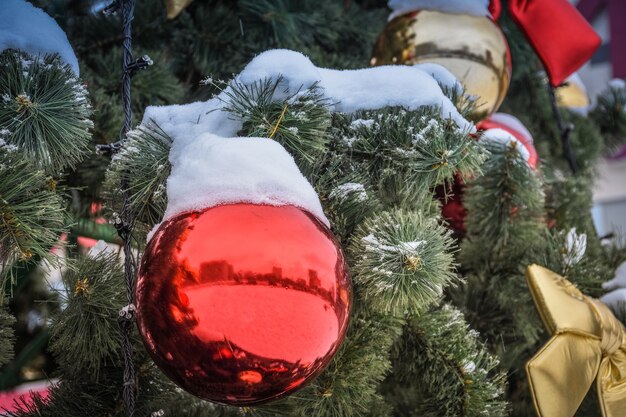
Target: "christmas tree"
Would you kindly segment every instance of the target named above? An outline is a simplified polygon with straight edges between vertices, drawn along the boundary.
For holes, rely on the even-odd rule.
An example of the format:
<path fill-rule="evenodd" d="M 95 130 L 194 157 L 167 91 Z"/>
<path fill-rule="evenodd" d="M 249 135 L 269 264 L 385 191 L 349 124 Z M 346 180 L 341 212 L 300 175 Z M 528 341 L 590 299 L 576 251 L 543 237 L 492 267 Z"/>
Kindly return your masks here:
<path fill-rule="evenodd" d="M 46 356 L 52 382 L 48 396 L 20 401 L 8 416 L 507 416 L 533 416 L 536 410 L 524 367 L 551 336 L 537 312 L 525 276 L 528 265 L 538 264 L 570 280 L 583 294 L 608 301 L 619 320 L 626 321 L 616 270 L 626 259 L 626 250 L 596 234 L 590 215 L 596 161 L 626 141 L 626 87 L 614 82 L 588 114 L 558 101 L 560 61 L 546 56 L 516 8 L 519 2 L 391 1 L 395 18 L 387 23 L 387 1 L 198 0 L 185 2 L 154 0 L 128 1 L 33 1 L 60 24 L 22 0 L 12 0 L 0 21 L 12 35 L 0 40 L 0 254 L 4 298 L 0 319 L 0 381 L 5 388 L 20 382 L 19 370 L 39 355 Z M 444 23 L 458 18 L 485 24 L 511 53 L 491 54 L 487 66 L 499 76 L 492 101 L 477 96 L 470 81 L 431 57 L 421 61 L 415 37 L 393 38 L 402 25 L 414 25 L 423 11 Z M 61 268 L 60 284 L 45 291 L 37 265 Z M 575 415 L 605 415 L 592 389 Z M 125 247 L 123 254 L 99 243 L 87 253 L 79 243 L 85 236 Z M 22 317 L 33 310 L 46 322 L 30 330 Z M 571 5 L 554 0 L 564 15 L 570 19 Z M 64 237 L 65 257 L 53 250 Z M 587 364 L 576 362 L 561 368 L 581 368 Z"/>

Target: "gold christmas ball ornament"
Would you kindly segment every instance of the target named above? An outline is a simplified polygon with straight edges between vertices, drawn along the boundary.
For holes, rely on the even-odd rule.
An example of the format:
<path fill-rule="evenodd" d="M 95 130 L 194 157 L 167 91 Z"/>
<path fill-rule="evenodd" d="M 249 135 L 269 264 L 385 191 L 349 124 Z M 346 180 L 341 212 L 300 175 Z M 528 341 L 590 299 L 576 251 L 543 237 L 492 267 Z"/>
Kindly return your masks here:
<path fill-rule="evenodd" d="M 575 73 L 567 79 L 563 85 L 556 88 L 555 93 L 557 104 L 561 107 L 572 109 L 584 109 L 590 107 L 590 100 L 586 90 L 586 88 L 579 76 Z"/>
<path fill-rule="evenodd" d="M 476 97 L 476 109 L 471 117 L 475 120 L 480 120 L 493 113 L 498 109 L 507 92 L 511 75 L 511 61 L 509 47 L 499 26 L 489 17 L 447 13 L 431 10 L 421 10 L 398 16 L 388 23 L 376 42 L 371 60 L 373 66 L 396 64 L 411 65 L 425 63 L 433 63 L 441 65 L 447 69 L 461 81 L 468 94 Z"/>

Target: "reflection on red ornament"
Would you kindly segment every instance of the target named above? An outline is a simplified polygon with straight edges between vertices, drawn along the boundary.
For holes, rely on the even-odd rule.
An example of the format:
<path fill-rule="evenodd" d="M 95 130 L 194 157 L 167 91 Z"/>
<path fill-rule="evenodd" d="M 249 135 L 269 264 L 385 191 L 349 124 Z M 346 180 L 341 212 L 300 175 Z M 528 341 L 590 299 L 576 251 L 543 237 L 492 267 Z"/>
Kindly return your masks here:
<path fill-rule="evenodd" d="M 341 344 L 346 332 L 351 302 L 351 287 L 347 267 L 341 249 L 328 228 L 310 213 L 292 206 L 272 206 L 241 203 L 214 207 L 200 212 L 185 213 L 163 223 L 149 242 L 142 260 L 136 291 L 138 326 L 147 349 L 157 364 L 169 378 L 194 395 L 215 402 L 234 405 L 259 404 L 285 395 L 300 388 L 323 370 Z"/>

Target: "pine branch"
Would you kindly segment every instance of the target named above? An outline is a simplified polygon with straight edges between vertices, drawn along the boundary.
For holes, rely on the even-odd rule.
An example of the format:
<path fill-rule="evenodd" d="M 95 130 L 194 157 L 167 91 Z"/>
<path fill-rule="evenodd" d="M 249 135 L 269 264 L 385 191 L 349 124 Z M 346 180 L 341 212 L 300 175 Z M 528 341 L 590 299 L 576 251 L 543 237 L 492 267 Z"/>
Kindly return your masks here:
<path fill-rule="evenodd" d="M 84 257 L 63 274 L 64 291 L 58 293 L 64 308 L 53 317 L 51 328 L 51 341 L 50 348 L 63 370 L 64 377 L 69 379 L 87 375 L 96 380 L 104 367 L 119 363 L 119 341 L 121 337 L 116 319 L 120 306 L 124 304 L 123 272 L 116 255 L 103 253 L 94 258 Z"/>
<path fill-rule="evenodd" d="M 32 164 L 52 174 L 56 174 L 65 167 L 74 166 L 90 151 L 90 129 L 94 126 L 89 118 L 92 112 L 86 89 L 74 75 L 68 65 L 63 65 L 57 56 L 32 57 L 9 50 L 0 54 L 0 128 L 5 134 L 4 140 L 10 145 L 14 146 L 28 158 Z"/>
<path fill-rule="evenodd" d="M 390 369 L 389 350 L 401 333 L 404 320 L 379 315 L 363 308 L 358 311 L 354 311 L 347 337 L 340 349 L 325 372 L 305 388 L 286 400 L 293 403 L 295 411 L 292 415 L 301 416 L 338 417 L 351 416 L 367 416 L 372 409 L 389 410 L 379 392 L 378 387 Z M 388 414 L 378 414 L 382 417 Z"/>
<path fill-rule="evenodd" d="M 354 163 L 356 168 L 380 194 L 381 201 L 390 204 L 406 204 L 414 200 L 415 196 L 444 182 L 451 180 L 455 173 L 469 177 L 480 171 L 479 167 L 485 156 L 482 146 L 469 136 L 467 132 L 460 132 L 451 120 L 442 118 L 436 108 L 424 108 L 409 112 L 400 108 L 377 111 L 358 112 L 355 116 L 335 115 L 333 137 L 340 152 Z"/>
<path fill-rule="evenodd" d="M 403 336 L 394 346 L 392 355 L 394 359 L 392 379 L 385 387 L 385 395 L 396 407 L 396 412 L 403 416 L 438 417 L 454 417 L 503 416 L 507 415 L 507 403 L 503 400 L 505 379 L 503 373 L 497 370 L 499 361 L 487 352 L 485 348 L 478 340 L 478 333 L 469 330 L 461 313 L 449 305 L 444 305 L 410 321 Z"/>
<path fill-rule="evenodd" d="M 609 151 L 615 150 L 626 141 L 626 86 L 618 84 L 610 86 L 608 90 L 598 97 L 596 106 L 589 115 L 598 126 L 604 137 Z"/>
<path fill-rule="evenodd" d="M 355 289 L 366 303 L 381 312 L 401 317 L 407 314 L 418 314 L 439 301 L 446 286 L 456 282 L 457 278 L 453 271 L 454 263 L 452 252 L 454 243 L 450 231 L 438 223 L 436 217 L 426 217 L 422 213 L 399 210 L 380 213 L 364 222 L 357 230 L 353 238 L 349 253 L 352 266 Z"/>
<path fill-rule="evenodd" d="M 517 265 L 532 257 L 534 253 L 541 253 L 547 230 L 543 213 L 543 193 L 540 180 L 521 157 L 514 146 L 491 143 L 486 146 L 492 155 L 482 167 L 483 174 L 467 184 L 464 203 L 468 213 L 466 221 L 467 227 L 467 237 L 461 248 L 461 260 L 464 268 L 478 270 L 485 268 L 495 271 L 507 268 L 517 270 Z"/>
<path fill-rule="evenodd" d="M 49 251 L 55 245 L 66 226 L 63 201 L 56 190 L 56 182 L 41 171 L 34 168 L 29 160 L 25 160 L 20 152 L 8 150 L 0 147 L 0 255 L 1 275 L 0 283 L 4 291 L 10 280 L 12 285 L 14 271 L 11 267 L 16 261 L 28 261 L 32 258 L 45 259 L 54 264 L 54 257 Z"/>
<path fill-rule="evenodd" d="M 113 208 L 119 210 L 124 192 L 119 187 L 123 175 L 128 184 L 130 197 L 130 209 L 133 217 L 148 229 L 161 221 L 167 202 L 165 185 L 171 170 L 171 165 L 168 158 L 172 140 L 157 124 L 149 123 L 129 132 L 122 149 L 115 157 L 108 171 L 105 185 L 107 196 L 113 203 Z"/>
<path fill-rule="evenodd" d="M 323 97 L 323 93 L 317 85 L 295 91 L 291 91 L 280 76 L 277 80 L 267 79 L 247 85 L 234 80 L 224 92 L 230 100 L 226 103 L 226 110 L 241 118 L 243 122 L 243 129 L 241 133 L 245 136 L 268 137 L 276 140 L 290 152 L 299 164 L 305 175 L 310 173 L 314 162 L 322 156 L 326 146 L 331 119 L 328 107 L 328 100 Z"/>

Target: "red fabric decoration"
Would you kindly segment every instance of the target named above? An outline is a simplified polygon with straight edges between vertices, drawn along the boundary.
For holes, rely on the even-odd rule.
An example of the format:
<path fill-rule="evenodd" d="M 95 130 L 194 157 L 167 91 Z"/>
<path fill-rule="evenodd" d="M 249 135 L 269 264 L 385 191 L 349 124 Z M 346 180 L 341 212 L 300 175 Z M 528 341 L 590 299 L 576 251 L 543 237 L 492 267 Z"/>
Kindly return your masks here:
<path fill-rule="evenodd" d="M 570 75 L 580 68 L 594 53 L 601 43 L 601 39 L 577 9 L 566 0 L 509 0 L 509 7 L 510 14 L 534 48 L 544 65 L 552 86 L 557 87 Z M 492 0 L 489 8 L 495 20 L 499 17 L 501 8 L 500 0 Z"/>

